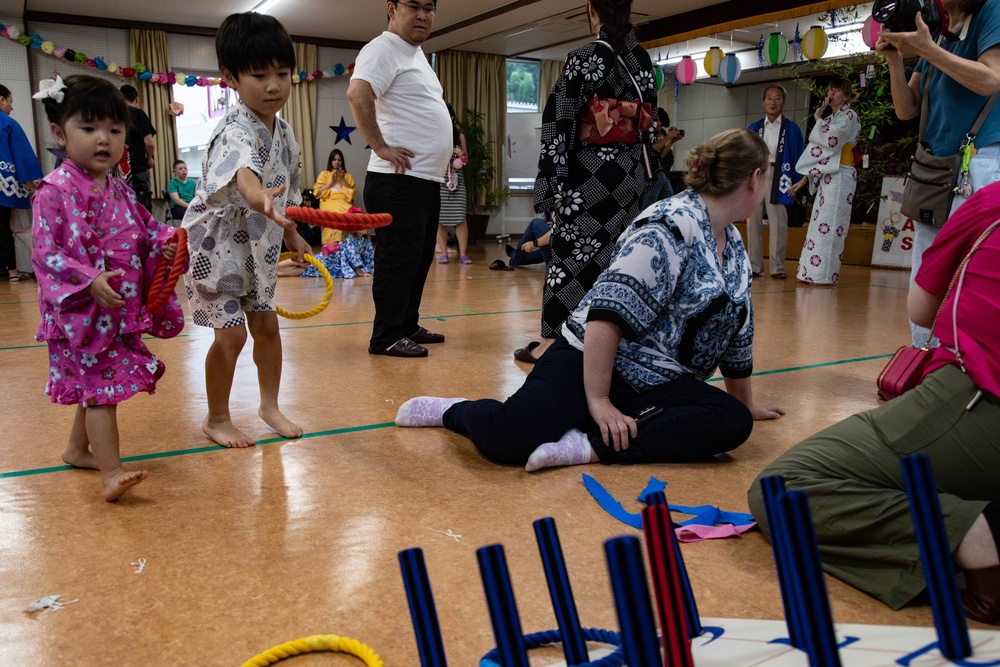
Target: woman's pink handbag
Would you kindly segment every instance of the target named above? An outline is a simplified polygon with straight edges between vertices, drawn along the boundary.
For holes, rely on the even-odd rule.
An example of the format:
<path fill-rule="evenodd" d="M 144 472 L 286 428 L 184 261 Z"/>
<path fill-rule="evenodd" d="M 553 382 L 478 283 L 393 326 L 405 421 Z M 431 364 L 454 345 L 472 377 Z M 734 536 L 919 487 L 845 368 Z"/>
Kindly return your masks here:
<path fill-rule="evenodd" d="M 879 375 L 877 379 L 878 396 L 885 400 L 890 400 L 919 385 L 925 374 L 925 369 L 932 359 L 934 351 L 926 347 L 906 346 L 899 348 Z M 967 266 L 973 254 L 993 231 L 1000 227 L 999 220 L 985 230 L 969 250 L 955 274 L 943 299 L 931 327 L 932 331 L 953 289 L 957 289 L 952 307 L 953 334 L 955 347 L 952 351 L 955 355 L 961 370 L 965 371 L 964 362 L 958 346 L 958 302 Z"/>

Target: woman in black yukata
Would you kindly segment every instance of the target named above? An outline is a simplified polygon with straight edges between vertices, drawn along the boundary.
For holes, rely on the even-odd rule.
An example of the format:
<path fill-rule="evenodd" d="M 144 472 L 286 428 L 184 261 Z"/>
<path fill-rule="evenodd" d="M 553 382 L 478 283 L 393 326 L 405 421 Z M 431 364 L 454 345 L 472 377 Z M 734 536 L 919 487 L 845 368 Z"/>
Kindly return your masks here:
<path fill-rule="evenodd" d="M 632 0 L 593 0 L 587 4 L 591 28 L 597 40 L 571 51 L 544 109 L 538 174 L 534 186 L 534 210 L 539 213 L 551 211 L 556 215 L 552 228 L 551 249 L 543 295 L 541 342 L 535 341 L 515 353 L 516 359 L 533 364 L 557 336 L 557 332 L 603 270 L 608 267 L 618 237 L 639 212 L 641 199 L 649 184 L 660 175 L 660 161 L 653 147 L 655 136 L 656 83 L 651 59 L 636 39 L 634 27 L 630 22 Z"/>

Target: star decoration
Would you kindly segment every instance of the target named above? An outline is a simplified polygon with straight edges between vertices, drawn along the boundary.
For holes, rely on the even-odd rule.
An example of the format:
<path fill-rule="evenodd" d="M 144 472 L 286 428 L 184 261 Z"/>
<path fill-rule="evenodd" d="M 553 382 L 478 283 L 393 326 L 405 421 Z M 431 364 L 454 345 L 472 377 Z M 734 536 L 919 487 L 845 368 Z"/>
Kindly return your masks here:
<path fill-rule="evenodd" d="M 349 144 L 351 144 L 350 135 L 356 128 L 355 126 L 350 126 L 346 125 L 345 119 L 342 115 L 339 126 L 329 126 L 337 134 L 335 144 L 339 143 L 342 139 Z"/>

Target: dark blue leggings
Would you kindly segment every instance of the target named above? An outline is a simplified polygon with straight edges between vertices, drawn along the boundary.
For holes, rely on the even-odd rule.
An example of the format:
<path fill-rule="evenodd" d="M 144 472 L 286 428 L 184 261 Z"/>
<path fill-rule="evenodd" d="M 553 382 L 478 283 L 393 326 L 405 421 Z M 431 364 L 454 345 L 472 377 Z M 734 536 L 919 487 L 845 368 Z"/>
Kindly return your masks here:
<path fill-rule="evenodd" d="M 600 460 L 605 463 L 678 462 L 707 458 L 736 448 L 748 439 L 753 423 L 749 409 L 725 391 L 697 379 L 678 379 L 639 394 L 615 373 L 610 394 L 611 402 L 625 414 L 634 415 L 643 408 L 652 405 L 662 407 L 664 411 L 641 427 L 636 438 L 630 440 L 627 449 L 620 451 L 605 445 L 587 407 L 583 379 L 583 354 L 560 337 L 541 357 L 521 388 L 504 402 L 486 399 L 455 404 L 444 415 L 444 427 L 470 438 L 483 457 L 500 464 L 524 465 L 532 452 L 541 444 L 558 440 L 566 431 L 576 428 L 586 433 Z"/>

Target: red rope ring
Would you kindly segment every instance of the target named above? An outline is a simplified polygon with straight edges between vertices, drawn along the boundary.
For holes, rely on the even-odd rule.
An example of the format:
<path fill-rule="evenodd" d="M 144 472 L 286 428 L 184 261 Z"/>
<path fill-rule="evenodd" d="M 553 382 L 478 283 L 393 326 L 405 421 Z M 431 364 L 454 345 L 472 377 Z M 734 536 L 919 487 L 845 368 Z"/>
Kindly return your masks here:
<path fill-rule="evenodd" d="M 184 267 L 188 256 L 187 233 L 185 229 L 177 228 L 168 243 L 176 242 L 178 246 L 176 255 L 171 265 L 165 257 L 161 257 L 147 299 L 147 310 L 151 312 L 158 312 L 164 307 L 173 293 L 181 275 L 184 271 Z M 170 264 L 169 278 L 167 276 L 167 268 Z"/>
<path fill-rule="evenodd" d="M 376 214 L 352 213 L 345 213 L 295 206 L 287 208 L 285 214 L 287 218 L 318 226 L 352 232 L 362 231 L 386 226 L 392 223 L 392 216 L 386 213 Z"/>

